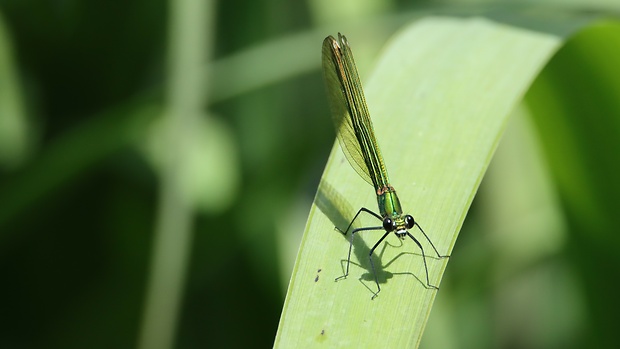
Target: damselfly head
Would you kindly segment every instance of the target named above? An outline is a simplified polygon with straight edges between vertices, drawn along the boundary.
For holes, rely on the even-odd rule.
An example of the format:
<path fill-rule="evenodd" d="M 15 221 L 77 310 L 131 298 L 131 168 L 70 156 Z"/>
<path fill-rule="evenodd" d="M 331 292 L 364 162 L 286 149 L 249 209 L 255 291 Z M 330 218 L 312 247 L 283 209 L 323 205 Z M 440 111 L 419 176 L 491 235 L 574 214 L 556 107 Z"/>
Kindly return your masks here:
<path fill-rule="evenodd" d="M 395 233 L 400 239 L 404 239 L 408 233 L 408 229 L 415 227 L 415 221 L 411 215 L 404 216 L 400 216 L 392 220 L 390 219 L 392 222 L 394 228 L 389 231 L 395 231 Z M 384 226 L 385 228 L 385 223 L 389 218 L 384 219 Z"/>

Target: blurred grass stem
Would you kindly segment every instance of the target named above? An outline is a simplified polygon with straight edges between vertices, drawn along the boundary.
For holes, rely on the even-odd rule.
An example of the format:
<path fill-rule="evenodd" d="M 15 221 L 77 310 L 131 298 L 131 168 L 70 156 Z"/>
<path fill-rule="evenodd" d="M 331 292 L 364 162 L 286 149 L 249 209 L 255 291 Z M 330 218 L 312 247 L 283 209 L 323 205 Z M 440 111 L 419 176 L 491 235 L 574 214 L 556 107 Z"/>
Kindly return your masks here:
<path fill-rule="evenodd" d="M 180 166 L 187 160 L 186 151 L 189 144 L 188 136 L 192 134 L 191 129 L 200 115 L 206 95 L 205 75 L 197 72 L 203 71 L 211 44 L 212 33 L 210 27 L 214 6 L 214 1 L 192 0 L 170 1 L 170 28 L 168 52 L 169 76 L 167 93 L 168 105 L 167 111 L 163 117 L 166 127 L 164 135 L 167 152 L 164 156 L 165 161 L 160 174 L 160 201 L 158 211 L 147 294 L 138 346 L 142 349 L 173 348 L 176 327 L 191 243 L 193 225 L 191 204 L 182 191 L 181 180 L 185 166 Z"/>

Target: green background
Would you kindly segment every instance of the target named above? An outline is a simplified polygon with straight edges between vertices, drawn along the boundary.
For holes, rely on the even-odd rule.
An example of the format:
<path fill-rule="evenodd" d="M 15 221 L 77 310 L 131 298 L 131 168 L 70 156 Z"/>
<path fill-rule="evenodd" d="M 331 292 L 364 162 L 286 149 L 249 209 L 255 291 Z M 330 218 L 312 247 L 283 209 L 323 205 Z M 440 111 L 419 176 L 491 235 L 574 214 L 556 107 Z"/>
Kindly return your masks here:
<path fill-rule="evenodd" d="M 545 7 L 524 2 L 428 1 L 366 1 L 332 4 L 327 1 L 220 1 L 211 6 L 205 27 L 208 57 L 184 74 L 203 77 L 206 85 L 194 99 L 200 107 L 191 141 L 176 152 L 161 135 L 171 125 L 159 119 L 169 111 L 175 88 L 170 61 L 176 47 L 171 18 L 176 1 L 115 1 L 111 2 L 0 0 L 0 334 L 0 348 L 134 348 L 141 342 L 155 239 L 165 207 L 166 158 L 190 154 L 181 190 L 189 200 L 190 227 L 172 225 L 168 231 L 192 231 L 184 259 L 178 311 L 157 313 L 157 317 L 170 318 L 175 331 L 172 348 L 272 347 L 287 285 L 310 206 L 335 137 L 319 70 L 321 42 L 326 35 L 344 31 L 353 44 L 363 81 L 372 68 L 381 46 L 403 24 L 430 14 L 501 17 L 518 14 L 524 19 L 545 12 L 579 21 L 593 14 L 618 16 L 620 7 L 607 1 L 548 1 Z M 529 117 L 515 118 L 507 130 L 453 250 L 422 344 L 426 347 L 527 348 L 614 347 L 619 305 L 617 294 L 620 265 L 618 222 L 620 125 L 620 43 L 614 24 L 609 31 L 594 29 L 571 40 L 549 63 L 526 96 Z M 523 197 L 534 187 L 540 198 Z"/>

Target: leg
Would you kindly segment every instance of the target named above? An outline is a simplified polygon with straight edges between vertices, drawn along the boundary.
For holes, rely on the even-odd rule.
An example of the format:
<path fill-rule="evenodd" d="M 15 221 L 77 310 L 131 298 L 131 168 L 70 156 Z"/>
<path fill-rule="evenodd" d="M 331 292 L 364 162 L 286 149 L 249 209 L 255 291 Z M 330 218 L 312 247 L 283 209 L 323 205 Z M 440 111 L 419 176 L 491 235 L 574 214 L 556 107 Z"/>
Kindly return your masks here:
<path fill-rule="evenodd" d="M 337 281 L 340 279 L 345 278 L 348 276 L 349 270 L 351 251 L 352 251 L 353 239 L 355 235 L 358 231 L 375 230 L 383 230 L 383 227 L 365 227 L 367 228 L 362 228 L 354 229 L 352 232 L 350 240 L 350 246 L 349 250 L 348 255 L 346 270 L 345 274 L 335 279 Z M 372 251 L 371 249 L 371 253 L 372 255 Z M 373 249 L 374 251 L 374 246 Z"/>
<path fill-rule="evenodd" d="M 433 243 L 427 235 L 423 230 L 420 225 L 416 222 L 415 224 L 418 228 L 423 234 L 427 240 L 431 245 L 438 257 L 438 258 L 442 258 L 440 259 L 451 257 L 448 255 L 440 255 L 435 247 Z M 414 240 L 415 242 L 415 239 Z M 419 243 L 418 244 L 419 246 Z"/>
<path fill-rule="evenodd" d="M 376 283 L 378 289 L 376 293 L 370 298 L 373 299 L 377 296 L 380 291 L 380 286 L 378 282 L 378 278 L 376 272 L 372 258 L 374 251 L 377 247 L 391 232 L 387 231 L 375 244 L 371 249 L 369 253 L 369 261 L 370 259 L 371 266 Z"/>
<path fill-rule="evenodd" d="M 408 231 L 407 234 L 418 246 L 421 250 L 426 274 L 427 286 L 434 289 L 438 290 L 438 287 L 435 286 L 430 284 L 428 271 L 426 259 L 424 251 L 422 246 L 417 239 L 415 239 Z"/>
<path fill-rule="evenodd" d="M 344 232 L 340 231 L 345 235 L 346 235 L 348 231 L 351 227 L 361 212 L 365 212 L 370 214 L 372 215 L 381 221 L 383 220 L 382 217 L 370 210 L 364 207 L 360 208 L 354 217 L 351 221 L 347 228 Z M 336 228 L 338 227 L 335 228 L 339 230 L 341 229 Z"/>

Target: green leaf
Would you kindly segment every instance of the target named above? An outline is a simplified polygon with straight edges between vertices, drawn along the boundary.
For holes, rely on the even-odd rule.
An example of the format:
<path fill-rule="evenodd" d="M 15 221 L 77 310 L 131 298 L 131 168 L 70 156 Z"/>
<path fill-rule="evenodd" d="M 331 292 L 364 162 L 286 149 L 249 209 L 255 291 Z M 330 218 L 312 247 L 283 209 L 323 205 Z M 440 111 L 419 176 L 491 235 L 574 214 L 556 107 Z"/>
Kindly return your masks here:
<path fill-rule="evenodd" d="M 418 22 L 405 29 L 390 42 L 366 86 L 366 94 L 378 139 L 393 185 L 399 193 L 404 210 L 413 215 L 441 253 L 450 253 L 458 233 L 511 112 L 518 104 L 534 79 L 560 45 L 562 36 L 545 27 L 546 32 L 528 30 L 484 19 L 429 18 Z M 373 257 L 383 291 L 371 302 L 372 291 L 375 287 L 368 259 L 369 250 L 379 238 L 380 232 L 362 232 L 355 239 L 350 273 L 347 279 L 335 282 L 335 278 L 342 275 L 349 245 L 347 238 L 334 229 L 334 224 L 342 229 L 361 206 L 376 210 L 375 193 L 350 167 L 339 148 L 334 146 L 308 221 L 290 284 L 275 343 L 275 347 L 309 347 L 322 343 L 331 347 L 383 347 L 392 348 L 415 347 L 419 344 L 435 296 L 440 293 L 424 288 L 424 268 L 419 249 L 412 241 L 401 241 L 392 235 L 374 251 Z M 431 284 L 438 284 L 448 261 L 431 258 L 430 246 L 418 232 L 414 232 L 423 244 L 427 255 Z M 353 49 L 358 38 L 348 36 Z M 559 32 L 571 32 L 564 27 Z"/>

